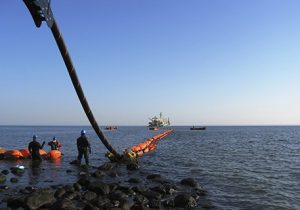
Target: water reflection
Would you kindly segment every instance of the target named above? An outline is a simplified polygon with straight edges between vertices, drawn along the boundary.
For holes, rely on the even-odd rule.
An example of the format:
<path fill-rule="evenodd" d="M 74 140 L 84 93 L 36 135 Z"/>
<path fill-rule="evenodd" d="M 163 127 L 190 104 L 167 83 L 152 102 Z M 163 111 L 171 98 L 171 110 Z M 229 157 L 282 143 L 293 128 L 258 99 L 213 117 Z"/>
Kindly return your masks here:
<path fill-rule="evenodd" d="M 36 160 L 37 161 L 32 161 L 30 165 L 29 163 L 29 168 L 32 170 L 29 170 L 28 180 L 30 185 L 34 185 L 38 183 L 39 182 L 39 178 L 42 170 L 41 169 L 41 165 L 42 161 Z"/>

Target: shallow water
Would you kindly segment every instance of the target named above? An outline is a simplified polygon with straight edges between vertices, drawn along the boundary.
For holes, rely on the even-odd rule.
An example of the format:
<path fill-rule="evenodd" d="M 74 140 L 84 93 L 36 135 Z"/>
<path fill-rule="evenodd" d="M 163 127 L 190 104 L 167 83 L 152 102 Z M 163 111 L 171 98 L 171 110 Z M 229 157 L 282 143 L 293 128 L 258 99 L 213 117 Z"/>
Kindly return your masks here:
<path fill-rule="evenodd" d="M 188 127 L 174 127 L 174 132 L 160 141 L 156 150 L 143 156 L 140 161 L 142 170 L 151 173 L 160 173 L 163 177 L 178 181 L 187 177 L 194 177 L 207 191 L 207 198 L 215 209 L 300 209 L 300 127 L 269 127 L 210 127 L 205 131 L 190 131 Z M 55 135 L 63 145 L 63 151 L 65 155 L 61 161 L 57 162 L 43 161 L 39 167 L 32 167 L 31 160 L 19 161 L 0 161 L 0 170 L 6 169 L 18 164 L 26 166 L 25 173 L 16 184 L 5 183 L 11 186 L 14 185 L 18 187 L 31 185 L 38 186 L 44 186 L 52 184 L 59 184 L 72 183 L 78 178 L 77 167 L 69 164 L 70 161 L 76 159 L 77 153 L 75 143 L 81 129 L 86 129 L 92 146 L 91 164 L 97 166 L 107 161 L 104 156 L 106 150 L 100 142 L 90 127 L 62 126 L 56 127 L 40 126 L 36 127 L 26 126 L 0 126 L 0 146 L 8 150 L 26 148 L 33 134 L 38 134 L 40 142 L 49 140 Z M 144 141 L 148 138 L 162 131 L 150 131 L 145 127 L 127 127 L 123 126 L 114 131 L 103 131 L 113 146 L 119 151 Z M 74 171 L 67 175 L 66 169 Z M 14 176 L 10 174 L 8 178 Z M 48 146 L 44 147 L 49 150 Z"/>

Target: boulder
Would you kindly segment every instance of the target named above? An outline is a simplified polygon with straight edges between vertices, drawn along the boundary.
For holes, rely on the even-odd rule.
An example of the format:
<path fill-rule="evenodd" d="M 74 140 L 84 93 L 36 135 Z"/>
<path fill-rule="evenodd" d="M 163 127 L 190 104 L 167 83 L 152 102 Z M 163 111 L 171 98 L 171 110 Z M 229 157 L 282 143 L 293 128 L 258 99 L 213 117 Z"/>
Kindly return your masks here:
<path fill-rule="evenodd" d="M 49 205 L 53 204 L 56 200 L 54 196 L 54 192 L 52 190 L 46 189 L 41 189 L 43 190 L 38 190 L 30 194 L 25 200 L 24 204 L 27 208 L 32 210 L 37 209 L 45 205 Z"/>
<path fill-rule="evenodd" d="M 162 196 L 161 194 L 155 191 L 150 190 L 146 190 L 148 191 L 144 191 L 140 193 L 149 199 L 149 200 L 153 199 L 158 200 L 160 200 Z"/>
<path fill-rule="evenodd" d="M 161 185 L 156 186 L 151 188 L 150 189 L 163 195 L 167 194 L 166 193 L 166 191 L 165 186 Z"/>
<path fill-rule="evenodd" d="M 7 202 L 7 206 L 12 208 L 13 209 L 18 209 L 18 208 L 23 206 L 24 205 L 25 197 L 23 196 L 19 196 L 21 197 L 12 197 L 8 198 Z"/>
<path fill-rule="evenodd" d="M 63 196 L 66 192 L 67 191 L 63 188 L 59 188 L 61 189 L 57 189 L 54 195 L 55 197 L 59 198 L 63 197 Z"/>
<path fill-rule="evenodd" d="M 125 201 L 128 196 L 126 194 L 119 190 L 117 190 L 112 192 L 108 195 L 108 198 L 111 200 L 116 200 L 120 201 L 125 199 Z"/>
<path fill-rule="evenodd" d="M 82 188 L 82 187 L 79 183 L 75 183 L 74 182 L 73 187 L 76 191 L 80 191 Z"/>
<path fill-rule="evenodd" d="M 51 209 L 56 210 L 75 210 L 76 208 L 76 207 L 73 201 L 68 199 L 61 199 L 63 200 L 59 200 L 55 202 Z"/>
<path fill-rule="evenodd" d="M 90 182 L 87 178 L 83 177 L 82 177 L 76 182 L 82 186 L 87 187 L 89 186 Z"/>
<path fill-rule="evenodd" d="M 20 176 L 24 174 L 25 170 L 17 167 L 13 167 L 12 166 L 11 171 L 14 175 Z"/>
<path fill-rule="evenodd" d="M 6 176 L 4 174 L 0 173 L 0 183 L 4 183 L 6 180 Z"/>
<path fill-rule="evenodd" d="M 103 177 L 105 175 L 105 174 L 106 173 L 101 170 L 97 170 L 91 175 L 94 177 L 98 177 L 96 178 Z"/>
<path fill-rule="evenodd" d="M 186 178 L 182 180 L 181 180 L 180 184 L 187 186 L 193 187 L 196 188 L 198 187 L 198 183 L 194 180 L 196 179 L 190 178 Z"/>
<path fill-rule="evenodd" d="M 99 196 L 91 202 L 93 205 L 101 209 L 104 209 L 104 205 L 105 206 L 110 203 L 110 200 L 108 198 L 100 196 Z"/>
<path fill-rule="evenodd" d="M 109 194 L 110 190 L 109 184 L 108 186 L 107 184 L 100 182 L 93 182 L 95 183 L 90 183 L 88 187 L 89 190 L 94 192 L 100 195 L 105 195 Z"/>
<path fill-rule="evenodd" d="M 84 199 L 88 201 L 90 201 L 96 198 L 97 196 L 98 195 L 94 192 L 90 191 L 86 191 L 83 196 L 83 200 Z"/>
<path fill-rule="evenodd" d="M 149 206 L 150 208 L 161 209 L 161 201 L 160 200 L 152 199 L 150 200 L 149 201 Z"/>
<path fill-rule="evenodd" d="M 196 201 L 191 195 L 187 194 L 181 194 L 177 195 L 174 199 L 174 205 L 175 207 L 186 208 L 193 208 L 197 206 L 197 202 Z"/>
<path fill-rule="evenodd" d="M 126 202 L 121 202 L 120 207 L 122 210 L 129 210 L 134 206 L 134 202 L 132 201 L 124 201 Z"/>
<path fill-rule="evenodd" d="M 5 175 L 9 174 L 9 170 L 5 169 L 6 170 L 2 170 L 1 173 Z"/>
<path fill-rule="evenodd" d="M 140 194 L 136 194 L 136 195 L 133 200 L 135 200 L 133 201 L 140 205 L 147 205 L 149 203 L 149 199 L 144 196 Z"/>

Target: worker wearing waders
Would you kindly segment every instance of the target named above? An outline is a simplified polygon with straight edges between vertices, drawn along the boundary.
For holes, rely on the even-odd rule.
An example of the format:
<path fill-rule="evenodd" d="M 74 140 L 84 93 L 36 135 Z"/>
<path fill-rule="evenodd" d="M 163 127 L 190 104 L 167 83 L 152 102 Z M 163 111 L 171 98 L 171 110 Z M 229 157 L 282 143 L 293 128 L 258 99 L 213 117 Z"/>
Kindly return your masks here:
<path fill-rule="evenodd" d="M 83 156 L 84 156 L 86 164 L 87 165 L 89 165 L 89 154 L 91 154 L 91 148 L 88 140 L 86 136 L 86 131 L 84 130 L 81 131 L 81 135 L 77 140 L 78 157 L 77 159 L 79 164 L 81 164 L 82 155 Z"/>
<path fill-rule="evenodd" d="M 42 160 L 42 158 L 41 158 L 39 150 L 42 149 L 45 143 L 45 140 L 41 146 L 40 143 L 36 141 L 37 137 L 36 135 L 33 135 L 33 139 L 29 144 L 28 149 L 31 155 L 31 157 L 33 161 L 38 160 Z"/>

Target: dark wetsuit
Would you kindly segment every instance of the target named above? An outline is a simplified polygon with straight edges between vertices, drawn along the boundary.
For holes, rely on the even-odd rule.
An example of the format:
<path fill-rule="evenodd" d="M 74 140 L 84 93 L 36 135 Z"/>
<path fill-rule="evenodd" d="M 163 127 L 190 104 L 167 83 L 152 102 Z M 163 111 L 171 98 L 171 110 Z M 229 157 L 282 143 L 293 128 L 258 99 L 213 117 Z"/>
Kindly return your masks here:
<path fill-rule="evenodd" d="M 86 136 L 84 135 L 80 137 L 77 140 L 78 156 L 77 160 L 78 158 L 79 163 L 81 163 L 82 156 L 84 156 L 86 164 L 88 165 L 89 163 L 89 153 L 91 153 L 91 148 L 88 140 Z"/>
<path fill-rule="evenodd" d="M 40 143 L 36 141 L 33 141 L 29 143 L 28 150 L 29 150 L 31 154 L 32 160 L 42 160 L 41 156 L 40 155 L 39 150 L 43 148 L 44 144 L 42 145 L 40 145 Z"/>

